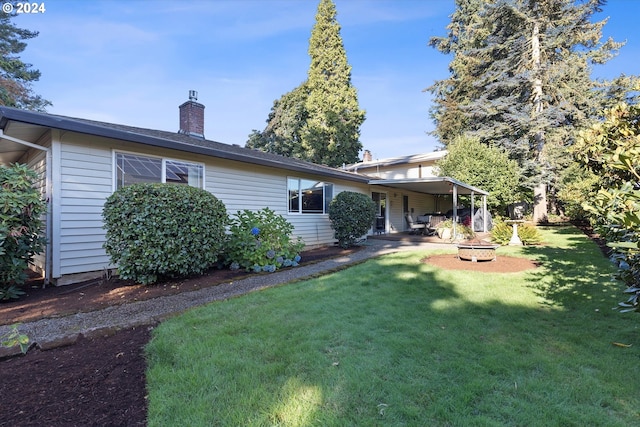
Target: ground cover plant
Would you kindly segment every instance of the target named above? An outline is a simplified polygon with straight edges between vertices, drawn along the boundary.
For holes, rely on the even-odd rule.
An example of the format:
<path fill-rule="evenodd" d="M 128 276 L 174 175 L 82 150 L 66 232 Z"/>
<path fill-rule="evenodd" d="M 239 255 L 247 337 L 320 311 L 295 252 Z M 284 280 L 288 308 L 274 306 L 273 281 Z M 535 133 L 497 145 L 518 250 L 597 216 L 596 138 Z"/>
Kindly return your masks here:
<path fill-rule="evenodd" d="M 205 306 L 168 321 L 156 328 L 146 351 L 148 361 L 149 425 L 339 426 L 452 425 L 633 425 L 639 422 L 637 385 L 640 375 L 634 368 L 639 356 L 636 319 L 611 310 L 617 300 L 619 285 L 609 280 L 613 267 L 596 245 L 573 227 L 540 228 L 545 246 L 505 247 L 497 249 L 501 255 L 528 257 L 542 263 L 536 270 L 504 274 L 443 270 L 424 262 L 425 251 L 388 255 L 333 274 Z"/>

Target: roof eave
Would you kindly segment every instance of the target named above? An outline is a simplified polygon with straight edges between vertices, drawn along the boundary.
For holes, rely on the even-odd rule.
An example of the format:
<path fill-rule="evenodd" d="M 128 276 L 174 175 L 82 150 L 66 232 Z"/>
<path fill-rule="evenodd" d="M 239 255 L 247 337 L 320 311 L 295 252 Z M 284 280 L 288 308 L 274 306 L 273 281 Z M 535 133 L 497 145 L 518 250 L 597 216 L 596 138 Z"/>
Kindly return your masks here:
<path fill-rule="evenodd" d="M 231 160 L 305 173 L 318 174 L 361 183 L 367 183 L 369 178 L 346 172 L 331 169 L 321 170 L 307 168 L 302 165 L 292 164 L 256 157 L 246 154 L 235 153 L 214 148 L 187 144 L 177 141 L 94 125 L 81 122 L 71 119 L 0 106 L 0 128 L 4 128 L 9 120 L 31 124 L 102 137 L 122 140 L 164 148 L 173 149 Z"/>

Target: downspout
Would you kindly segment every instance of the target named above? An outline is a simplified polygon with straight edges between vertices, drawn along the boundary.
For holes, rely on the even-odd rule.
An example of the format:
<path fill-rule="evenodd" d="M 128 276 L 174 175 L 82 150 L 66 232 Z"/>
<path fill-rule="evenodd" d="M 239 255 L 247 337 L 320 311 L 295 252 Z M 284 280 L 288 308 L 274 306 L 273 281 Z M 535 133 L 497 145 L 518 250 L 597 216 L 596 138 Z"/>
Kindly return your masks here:
<path fill-rule="evenodd" d="M 51 259 L 52 245 L 51 233 L 52 227 L 51 204 L 51 185 L 52 181 L 51 154 L 51 150 L 48 148 L 4 134 L 4 130 L 0 128 L 0 139 L 4 139 L 13 142 L 38 150 L 45 151 L 45 198 L 47 207 L 46 216 L 46 228 L 45 232 L 47 242 L 45 248 L 45 271 L 44 284 L 50 284 L 52 265 L 52 257 Z"/>

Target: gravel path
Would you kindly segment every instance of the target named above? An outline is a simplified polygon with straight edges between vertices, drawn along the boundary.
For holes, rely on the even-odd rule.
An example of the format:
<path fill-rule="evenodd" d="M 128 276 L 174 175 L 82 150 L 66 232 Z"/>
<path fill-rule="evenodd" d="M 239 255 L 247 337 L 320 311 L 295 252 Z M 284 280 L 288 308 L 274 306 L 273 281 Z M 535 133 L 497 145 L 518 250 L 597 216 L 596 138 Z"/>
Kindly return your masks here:
<path fill-rule="evenodd" d="M 32 343 L 43 350 L 74 343 L 80 335 L 86 336 L 114 333 L 120 329 L 143 325 L 153 324 L 189 309 L 217 300 L 221 300 L 254 291 L 315 276 L 343 268 L 380 255 L 404 250 L 427 249 L 443 249 L 453 245 L 369 239 L 364 245 L 363 249 L 350 255 L 262 275 L 256 275 L 237 281 L 195 291 L 109 307 L 101 310 L 76 314 L 57 318 L 45 319 L 23 323 L 19 327 L 19 331 L 29 336 Z M 19 347 L 8 349 L 0 348 L 0 357 L 12 355 L 19 353 Z M 9 325 L 0 326 L 0 336 L 9 331 Z"/>

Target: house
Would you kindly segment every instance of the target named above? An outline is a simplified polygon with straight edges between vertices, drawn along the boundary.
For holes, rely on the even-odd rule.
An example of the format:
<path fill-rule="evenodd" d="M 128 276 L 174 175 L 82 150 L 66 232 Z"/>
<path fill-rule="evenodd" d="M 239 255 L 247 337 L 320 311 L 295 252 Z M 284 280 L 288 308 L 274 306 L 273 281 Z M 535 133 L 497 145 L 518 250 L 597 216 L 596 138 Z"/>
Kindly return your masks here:
<path fill-rule="evenodd" d="M 438 176 L 436 162 L 446 156 L 447 152 L 446 150 L 437 151 L 419 154 L 375 160 L 372 159 L 372 153 L 365 149 L 362 162 L 357 163 L 345 166 L 344 170 L 366 175 L 372 177 L 384 179 L 400 179 L 413 178 L 417 179 Z"/>
<path fill-rule="evenodd" d="M 380 179 L 357 173 L 209 140 L 204 137 L 204 105 L 197 102 L 196 94 L 192 90 L 188 101 L 179 106 L 179 132 L 169 132 L 35 112 L 0 106 L 0 164 L 23 163 L 37 171 L 42 178 L 37 185 L 47 201 L 46 234 L 48 242 L 45 252 L 35 259 L 36 268 L 44 275 L 46 282 L 64 285 L 99 277 L 107 269 L 114 267 L 102 246 L 105 236 L 102 219 L 102 210 L 105 200 L 118 188 L 136 182 L 167 182 L 204 188 L 223 202 L 231 215 L 243 209 L 257 210 L 267 207 L 284 216 L 294 227 L 295 235 L 301 237 L 308 247 L 335 243 L 327 212 L 328 203 L 341 191 L 352 191 L 369 195 L 376 201 L 384 232 L 397 232 L 405 229 L 404 211 L 428 212 L 440 209 L 438 193 L 454 199 L 456 194 L 475 194 L 486 196 L 485 192 L 449 178 Z"/>

